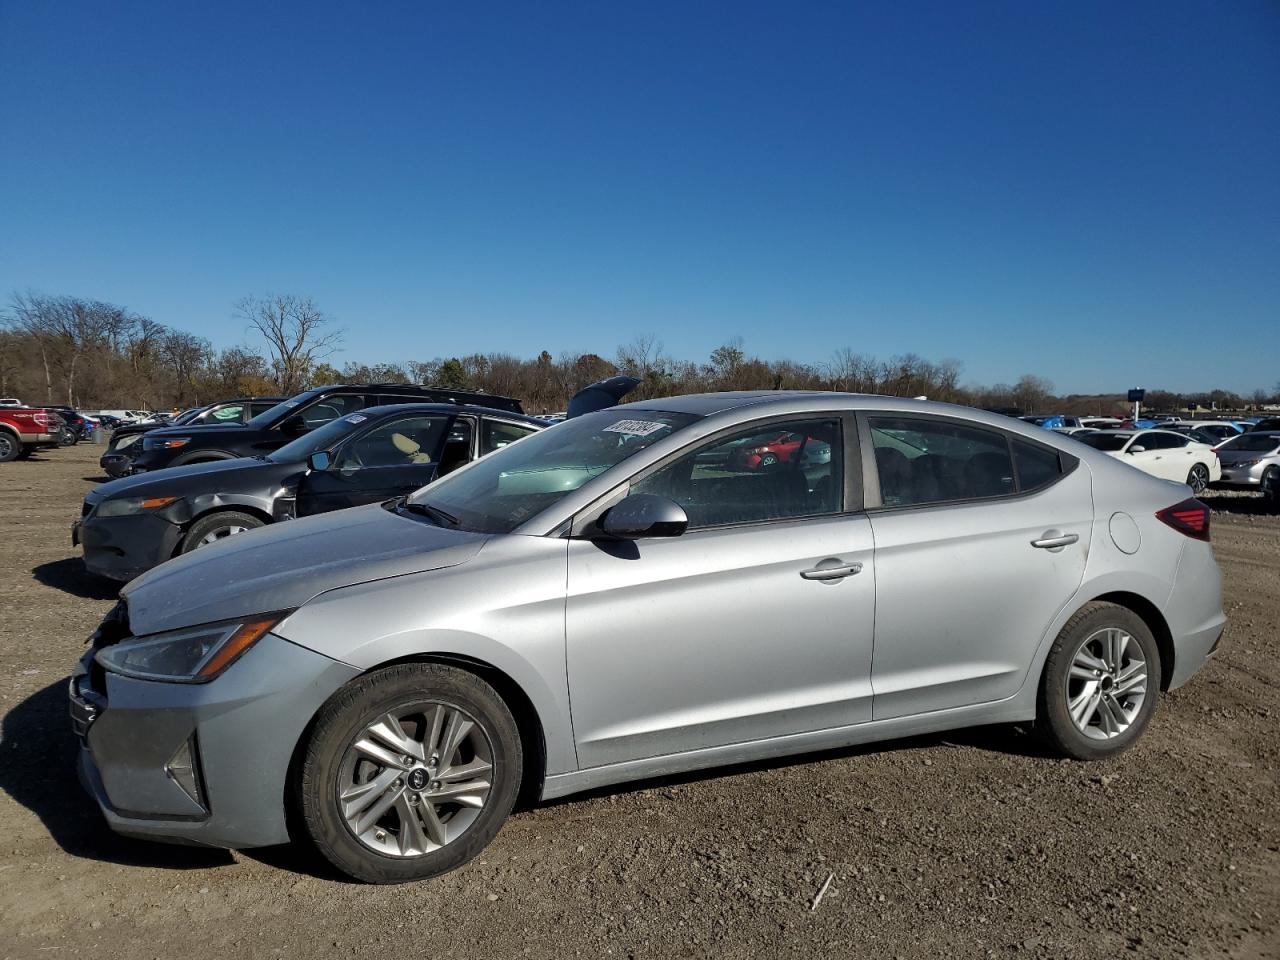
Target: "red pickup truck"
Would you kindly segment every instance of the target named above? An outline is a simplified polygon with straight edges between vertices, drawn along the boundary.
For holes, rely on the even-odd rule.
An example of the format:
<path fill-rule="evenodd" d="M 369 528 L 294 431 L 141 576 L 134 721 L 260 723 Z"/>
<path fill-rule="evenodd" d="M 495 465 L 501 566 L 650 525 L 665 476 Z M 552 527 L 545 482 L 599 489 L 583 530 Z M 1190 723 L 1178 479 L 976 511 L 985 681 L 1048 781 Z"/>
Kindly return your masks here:
<path fill-rule="evenodd" d="M 63 424 L 62 419 L 54 412 L 37 408 L 15 407 L 0 407 L 0 463 L 28 456 L 38 448 L 58 446 Z"/>

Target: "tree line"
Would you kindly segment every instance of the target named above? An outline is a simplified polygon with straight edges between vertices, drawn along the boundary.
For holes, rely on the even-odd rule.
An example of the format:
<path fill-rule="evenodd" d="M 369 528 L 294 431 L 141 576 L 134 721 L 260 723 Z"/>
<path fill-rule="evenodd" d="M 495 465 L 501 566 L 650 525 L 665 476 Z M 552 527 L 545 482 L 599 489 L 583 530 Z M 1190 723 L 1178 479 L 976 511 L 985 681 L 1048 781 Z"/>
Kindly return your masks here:
<path fill-rule="evenodd" d="M 65 404 L 82 408 L 168 409 L 189 407 L 236 396 L 291 395 L 309 387 L 344 382 L 422 383 L 520 397 L 529 413 L 563 411 L 572 395 L 588 384 L 618 373 L 640 378 L 635 400 L 713 390 L 816 389 L 914 396 L 1011 412 L 1037 413 L 1124 414 L 1129 408 L 1123 394 L 1057 395 L 1050 380 L 1028 373 L 1016 382 L 987 385 L 961 384 L 962 363 L 953 359 L 931 361 L 911 353 L 882 360 L 844 347 L 818 364 L 750 356 L 740 338 L 729 340 L 700 362 L 668 356 L 658 338 L 645 334 L 618 348 L 613 356 L 569 352 L 524 358 L 500 352 L 369 365 L 352 361 L 339 367 L 331 362 L 345 335 L 309 296 L 281 295 L 243 298 L 234 305 L 234 314 L 260 343 L 217 349 L 207 340 L 110 303 L 76 297 L 14 293 L 0 321 L 0 396 L 16 396 L 32 404 Z M 1247 398 L 1223 389 L 1187 394 L 1149 389 L 1144 405 L 1153 410 L 1181 410 L 1193 402 L 1205 409 L 1242 409 L 1278 400 L 1279 383 L 1273 392 L 1258 390 Z"/>

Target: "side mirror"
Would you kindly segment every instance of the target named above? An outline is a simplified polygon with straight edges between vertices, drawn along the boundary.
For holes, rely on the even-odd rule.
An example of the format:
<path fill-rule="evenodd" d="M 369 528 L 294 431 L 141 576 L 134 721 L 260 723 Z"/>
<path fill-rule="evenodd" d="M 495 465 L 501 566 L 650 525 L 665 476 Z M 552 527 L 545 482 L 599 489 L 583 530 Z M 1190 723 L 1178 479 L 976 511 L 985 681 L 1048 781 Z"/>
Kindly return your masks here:
<path fill-rule="evenodd" d="M 1127 451 L 1128 454 L 1133 454 L 1147 451 L 1145 447 L 1140 445 L 1136 445 L 1130 447 Z"/>
<path fill-rule="evenodd" d="M 678 504 L 668 498 L 649 494 L 634 494 L 625 498 L 602 515 L 598 523 L 599 529 L 606 535 L 617 539 L 628 540 L 657 537 L 674 537 L 682 535 L 687 529 L 688 519 L 684 509 Z"/>
<path fill-rule="evenodd" d="M 331 454 L 327 451 L 318 451 L 309 455 L 307 459 L 307 463 L 310 470 L 315 471 L 323 471 L 328 470 L 331 464 Z"/>

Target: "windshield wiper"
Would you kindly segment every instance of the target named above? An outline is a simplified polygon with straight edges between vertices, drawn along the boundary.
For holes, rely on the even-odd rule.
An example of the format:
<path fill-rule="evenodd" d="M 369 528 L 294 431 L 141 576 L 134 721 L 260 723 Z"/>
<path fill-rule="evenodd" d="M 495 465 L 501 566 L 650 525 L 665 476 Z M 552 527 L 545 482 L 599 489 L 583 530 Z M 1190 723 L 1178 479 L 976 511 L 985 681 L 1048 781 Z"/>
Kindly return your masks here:
<path fill-rule="evenodd" d="M 441 525 L 456 527 L 459 522 L 458 518 L 438 508 L 423 502 L 411 502 L 405 497 L 400 504 L 403 509 L 426 516 Z"/>

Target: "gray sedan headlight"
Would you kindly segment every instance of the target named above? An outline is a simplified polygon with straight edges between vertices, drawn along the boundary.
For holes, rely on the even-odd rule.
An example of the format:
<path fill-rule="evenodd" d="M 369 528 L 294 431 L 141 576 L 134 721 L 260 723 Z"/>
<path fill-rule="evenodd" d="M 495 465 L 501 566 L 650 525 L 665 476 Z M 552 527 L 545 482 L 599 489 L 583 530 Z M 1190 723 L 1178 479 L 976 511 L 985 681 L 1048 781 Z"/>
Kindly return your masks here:
<path fill-rule="evenodd" d="M 159 510 L 172 504 L 182 498 L 170 497 L 134 498 L 124 498 L 105 500 L 98 505 L 96 513 L 98 517 L 107 517 L 131 515 L 150 511 Z"/>
<path fill-rule="evenodd" d="M 238 659 L 275 625 L 286 617 L 289 612 L 278 612 L 236 622 L 204 625 L 138 639 L 130 639 L 102 649 L 96 656 L 98 663 L 111 672 L 140 679 L 185 683 L 203 683 L 212 680 Z"/>

